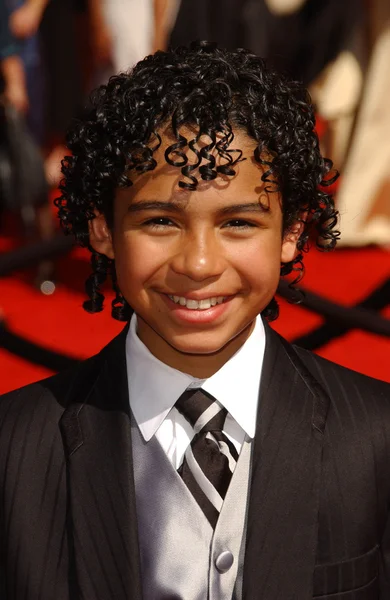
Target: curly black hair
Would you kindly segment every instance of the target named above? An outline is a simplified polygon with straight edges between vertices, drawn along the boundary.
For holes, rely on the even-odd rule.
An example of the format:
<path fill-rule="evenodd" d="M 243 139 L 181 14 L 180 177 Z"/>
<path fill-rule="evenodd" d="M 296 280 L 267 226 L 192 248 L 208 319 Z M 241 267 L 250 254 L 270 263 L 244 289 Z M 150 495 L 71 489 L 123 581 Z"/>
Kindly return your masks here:
<path fill-rule="evenodd" d="M 81 118 L 74 123 L 66 139 L 72 155 L 65 157 L 62 167 L 61 197 L 55 201 L 64 231 L 74 234 L 78 243 L 91 249 L 93 272 L 85 284 L 89 300 L 83 304 L 86 311 L 95 312 L 103 309 L 104 296 L 100 289 L 107 276 L 111 276 L 116 295 L 112 305 L 114 319 L 127 320 L 133 311 L 121 294 L 117 283 L 114 262 L 93 250 L 89 243 L 89 221 L 94 218 L 96 210 L 105 215 L 108 225 L 112 224 L 114 196 L 117 188 L 132 186 L 132 172 L 141 173 L 153 170 L 157 164 L 153 154 L 161 143 L 160 131 L 169 125 L 176 141 L 165 150 L 165 160 L 182 171 L 180 186 L 192 190 L 198 186 L 198 178 L 209 181 L 220 175 L 234 176 L 235 166 L 241 158 L 241 150 L 233 148 L 234 129 L 244 131 L 258 143 L 253 156 L 265 168 L 261 177 L 270 190 L 282 192 L 283 224 L 285 232 L 299 220 L 304 224 L 298 243 L 298 256 L 291 262 L 281 265 L 281 276 L 295 272 L 295 284 L 303 275 L 303 255 L 312 237 L 320 249 L 332 249 L 340 234 L 335 230 L 337 215 L 332 197 L 325 189 L 335 181 L 331 160 L 322 158 L 315 130 L 315 117 L 307 90 L 299 82 L 293 82 L 267 68 L 263 60 L 246 50 L 227 51 L 210 42 L 198 42 L 166 52 L 159 51 L 138 63 L 130 72 L 111 77 L 107 84 L 100 87 L 92 94 L 91 103 Z M 273 300 L 262 312 L 270 321 L 278 315 L 277 303 Z M 197 157 L 196 164 L 189 164 L 185 151 L 189 146 Z M 196 142 L 206 134 L 211 143 L 197 150 Z M 186 139 L 182 128 L 187 125 L 195 132 L 192 139 Z M 220 160 L 216 163 L 216 152 Z"/>

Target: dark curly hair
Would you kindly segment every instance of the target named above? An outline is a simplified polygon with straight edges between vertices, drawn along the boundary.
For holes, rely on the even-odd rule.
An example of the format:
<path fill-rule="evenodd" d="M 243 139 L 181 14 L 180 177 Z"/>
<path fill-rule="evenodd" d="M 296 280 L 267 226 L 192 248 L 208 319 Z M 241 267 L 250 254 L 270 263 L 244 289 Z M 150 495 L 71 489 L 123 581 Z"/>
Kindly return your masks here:
<path fill-rule="evenodd" d="M 309 239 L 313 237 L 321 250 L 335 247 L 339 233 L 334 230 L 338 218 L 333 200 L 325 188 L 335 181 L 331 161 L 321 156 L 318 139 L 314 130 L 315 118 L 308 93 L 301 84 L 289 81 L 266 67 L 263 60 L 246 50 L 227 51 L 210 42 L 200 42 L 165 52 L 159 51 L 138 63 L 132 71 L 111 77 L 107 85 L 100 86 L 91 96 L 91 105 L 68 133 L 67 144 L 73 156 L 66 156 L 62 164 L 63 179 L 60 188 L 62 196 L 55 201 L 64 231 L 74 234 L 78 243 L 91 249 L 93 272 L 85 284 L 89 300 L 83 304 L 88 312 L 102 311 L 104 298 L 100 288 L 109 275 L 112 279 L 116 296 L 112 304 L 112 315 L 119 320 L 127 320 L 133 311 L 121 294 L 117 283 L 114 262 L 93 250 L 89 244 L 89 221 L 94 218 L 96 210 L 104 214 L 110 227 L 112 223 L 114 196 L 117 188 L 132 186 L 131 172 L 143 173 L 154 169 L 157 164 L 153 154 L 161 143 L 160 130 L 169 125 L 176 141 L 165 150 L 165 161 L 181 170 L 180 186 L 192 190 L 198 186 L 198 177 L 209 182 L 220 174 L 231 176 L 235 174 L 235 166 L 241 158 L 241 150 L 233 149 L 234 129 L 243 130 L 256 141 L 255 159 L 265 167 L 261 178 L 272 191 L 279 190 L 282 196 L 284 232 L 300 220 L 304 225 L 298 243 L 298 256 L 291 262 L 281 265 L 281 276 L 295 272 L 295 284 L 303 275 L 303 252 L 308 249 Z M 274 299 L 262 312 L 270 320 L 279 313 Z M 196 143 L 202 135 L 207 135 L 211 143 L 197 150 Z M 189 164 L 185 151 L 189 146 L 197 157 L 196 164 Z M 191 140 L 182 135 L 184 125 L 190 125 L 195 132 Z M 215 151 L 221 159 L 216 164 Z"/>

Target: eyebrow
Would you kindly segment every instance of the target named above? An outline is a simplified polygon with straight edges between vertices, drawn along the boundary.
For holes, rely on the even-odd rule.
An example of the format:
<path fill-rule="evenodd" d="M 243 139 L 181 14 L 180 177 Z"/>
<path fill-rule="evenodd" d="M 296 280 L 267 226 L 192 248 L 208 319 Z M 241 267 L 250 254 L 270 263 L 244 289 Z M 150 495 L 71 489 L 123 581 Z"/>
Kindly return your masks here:
<path fill-rule="evenodd" d="M 233 205 L 229 205 L 223 208 L 219 212 L 222 214 L 226 214 L 248 212 L 258 212 L 264 214 L 271 214 L 271 208 L 259 202 L 254 202 L 252 203 L 244 203 Z"/>
<path fill-rule="evenodd" d="M 162 210 L 163 211 L 168 212 L 183 213 L 183 208 L 176 203 L 167 201 L 168 202 L 156 201 L 139 201 L 129 205 L 128 212 L 133 213 L 144 211 Z M 259 202 L 254 202 L 250 203 L 243 203 L 225 206 L 218 211 L 219 214 L 224 215 L 247 212 L 255 212 L 263 214 L 271 214 L 271 208 Z"/>
<path fill-rule="evenodd" d="M 182 209 L 175 203 L 171 202 L 151 201 L 141 201 L 130 204 L 128 208 L 128 212 L 135 213 L 143 211 L 154 210 L 162 210 L 168 212 L 172 212 L 181 213 Z"/>

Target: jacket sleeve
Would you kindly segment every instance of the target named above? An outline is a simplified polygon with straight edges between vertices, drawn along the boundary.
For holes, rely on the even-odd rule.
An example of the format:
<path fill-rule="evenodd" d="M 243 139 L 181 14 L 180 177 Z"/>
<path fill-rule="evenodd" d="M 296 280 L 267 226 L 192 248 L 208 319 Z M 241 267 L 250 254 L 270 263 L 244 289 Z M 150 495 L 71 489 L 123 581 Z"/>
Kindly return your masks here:
<path fill-rule="evenodd" d="M 389 510 L 385 531 L 382 540 L 380 550 L 379 579 L 380 581 L 380 600 L 388 600 L 390 597 L 390 512 Z"/>

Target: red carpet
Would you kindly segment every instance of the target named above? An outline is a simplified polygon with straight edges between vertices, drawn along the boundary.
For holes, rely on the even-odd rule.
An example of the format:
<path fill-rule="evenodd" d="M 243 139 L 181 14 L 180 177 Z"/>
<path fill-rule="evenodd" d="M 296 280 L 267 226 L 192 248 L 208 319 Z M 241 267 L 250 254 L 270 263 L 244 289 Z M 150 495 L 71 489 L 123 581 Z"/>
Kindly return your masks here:
<path fill-rule="evenodd" d="M 84 312 L 81 305 L 84 299 L 83 282 L 89 271 L 86 252 L 78 248 L 71 255 L 58 260 L 58 286 L 53 296 L 44 296 L 29 285 L 29 276 L 22 274 L 0 280 L 0 308 L 4 314 L 7 326 L 13 332 L 41 345 L 77 358 L 87 357 L 96 352 L 124 326 L 111 318 L 108 310 L 96 315 L 90 315 Z M 303 282 L 308 289 L 347 306 L 356 304 L 390 276 L 390 253 L 383 250 L 369 248 L 358 250 L 342 250 L 327 254 L 312 250 L 305 258 L 307 273 Z M 390 339 L 365 333 L 357 330 L 332 340 L 317 352 L 325 357 L 348 367 L 390 382 Z M 49 370 L 32 364 L 0 348 L 0 394 L 52 374 Z M 322 318 L 304 309 L 281 301 L 281 316 L 274 324 L 275 329 L 289 339 L 302 335 L 321 324 Z M 12 248 L 13 240 L 0 239 L 0 252 Z M 381 313 L 390 319 L 390 305 Z"/>

